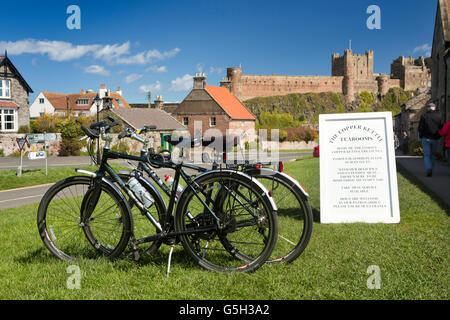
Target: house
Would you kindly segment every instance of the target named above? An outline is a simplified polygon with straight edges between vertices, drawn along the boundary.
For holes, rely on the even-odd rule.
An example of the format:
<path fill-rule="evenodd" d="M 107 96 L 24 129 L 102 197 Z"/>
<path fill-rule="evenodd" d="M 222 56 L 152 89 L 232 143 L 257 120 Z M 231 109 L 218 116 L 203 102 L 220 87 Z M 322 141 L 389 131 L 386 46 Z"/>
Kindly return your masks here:
<path fill-rule="evenodd" d="M 30 107 L 30 115 L 31 119 L 36 119 L 45 113 L 48 114 L 58 114 L 62 116 L 66 116 L 70 114 L 77 116 L 94 116 L 97 112 L 97 104 L 94 100 L 97 96 L 101 99 L 108 97 L 112 98 L 111 102 L 114 108 L 130 108 L 130 106 L 122 95 L 122 91 L 120 87 L 114 92 L 107 90 L 106 85 L 102 84 L 100 87 L 98 94 L 92 90 L 82 90 L 78 93 L 71 94 L 48 92 L 40 92 Z M 103 110 L 103 99 L 99 103 L 99 110 Z"/>
<path fill-rule="evenodd" d="M 6 51 L 4 56 L 0 56 L 0 132 L 5 133 L 16 133 L 21 126 L 29 126 L 30 115 L 29 112 L 29 94 L 34 92 L 8 57 Z"/>
<path fill-rule="evenodd" d="M 240 134 L 248 131 L 251 142 L 255 137 L 255 125 L 256 119 L 236 97 L 231 93 L 227 87 L 223 87 L 211 86 L 206 84 L 206 75 L 203 73 L 198 73 L 193 77 L 194 84 L 192 90 L 182 102 L 172 111 L 172 115 L 180 122 L 187 127 L 191 136 L 213 136 L 229 134 Z"/>
<path fill-rule="evenodd" d="M 438 0 L 437 11 L 435 21 L 432 50 L 432 75 L 431 84 L 432 88 L 431 95 L 432 102 L 436 104 L 441 113 L 444 120 L 450 120 L 450 0 Z"/>
<path fill-rule="evenodd" d="M 430 101 L 431 97 L 431 93 L 430 89 L 426 89 L 428 90 L 424 90 L 416 96 L 410 99 L 404 104 L 401 107 L 402 111 L 394 117 L 395 130 L 399 138 L 405 130 L 409 137 L 414 140 L 418 140 L 418 127 L 421 115 L 427 111 L 427 105 Z"/>
<path fill-rule="evenodd" d="M 155 125 L 157 130 L 150 132 L 149 137 L 153 138 L 155 148 L 172 150 L 171 145 L 167 143 L 164 137 L 168 135 L 176 134 L 178 136 L 184 136 L 187 129 L 182 124 L 169 114 L 163 110 L 158 108 L 115 108 L 111 111 L 117 116 L 128 126 L 130 126 L 135 129 L 148 125 Z"/>

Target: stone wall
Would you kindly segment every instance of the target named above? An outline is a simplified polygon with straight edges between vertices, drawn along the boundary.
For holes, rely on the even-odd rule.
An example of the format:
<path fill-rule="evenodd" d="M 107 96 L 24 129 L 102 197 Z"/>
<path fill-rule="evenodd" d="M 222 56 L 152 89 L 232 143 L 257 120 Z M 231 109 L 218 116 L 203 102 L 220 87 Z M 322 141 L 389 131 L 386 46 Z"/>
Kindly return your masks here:
<path fill-rule="evenodd" d="M 16 140 L 16 138 L 25 138 L 26 134 L 19 134 L 12 133 L 8 134 L 0 134 L 0 149 L 3 150 L 3 156 L 8 156 L 14 154 L 19 154 L 20 150 Z M 47 143 L 47 150 L 49 155 L 57 155 L 62 137 L 61 139 L 61 134 L 57 133 L 58 138 L 56 141 Z M 40 143 L 36 144 L 25 145 L 23 149 L 24 154 L 27 152 L 34 151 L 40 151 L 44 150 L 44 143 Z"/>
<path fill-rule="evenodd" d="M 266 96 L 285 95 L 290 93 L 331 92 L 342 93 L 342 85 L 343 77 L 314 76 L 275 76 L 242 75 L 240 79 L 238 92 L 233 92 L 233 94 L 240 93 L 240 99 L 244 101 L 255 97 Z"/>

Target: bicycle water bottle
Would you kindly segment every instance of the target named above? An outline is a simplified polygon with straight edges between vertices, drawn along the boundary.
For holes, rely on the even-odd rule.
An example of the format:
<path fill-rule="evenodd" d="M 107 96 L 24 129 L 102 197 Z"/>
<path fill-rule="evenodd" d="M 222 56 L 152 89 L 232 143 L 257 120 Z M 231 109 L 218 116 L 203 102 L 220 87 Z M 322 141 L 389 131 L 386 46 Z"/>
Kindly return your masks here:
<path fill-rule="evenodd" d="M 165 181 L 172 190 L 174 179 L 171 175 L 166 175 L 165 177 Z M 179 184 L 178 184 L 176 192 L 177 197 L 179 197 L 179 196 L 183 190 L 183 187 Z"/>
<path fill-rule="evenodd" d="M 127 183 L 130 188 L 133 192 L 136 197 L 143 203 L 146 208 L 149 208 L 154 203 L 154 199 L 152 197 L 144 187 L 140 184 L 136 178 L 132 177 Z"/>

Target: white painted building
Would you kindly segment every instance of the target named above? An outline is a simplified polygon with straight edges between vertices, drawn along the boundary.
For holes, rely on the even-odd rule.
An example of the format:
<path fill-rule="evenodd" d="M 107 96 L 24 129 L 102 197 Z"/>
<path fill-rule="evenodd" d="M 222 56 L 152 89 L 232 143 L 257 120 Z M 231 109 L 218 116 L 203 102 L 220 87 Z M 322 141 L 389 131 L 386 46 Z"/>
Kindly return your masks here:
<path fill-rule="evenodd" d="M 93 102 L 97 95 L 101 99 L 109 95 L 112 99 L 112 103 L 115 108 L 131 108 L 127 102 L 122 96 L 122 91 L 119 86 L 115 93 L 107 90 L 106 85 L 102 84 L 99 89 L 98 94 L 92 90 L 80 90 L 80 92 L 75 94 L 69 94 L 49 92 L 40 92 L 30 107 L 30 118 L 35 119 L 45 114 L 59 114 L 62 116 L 66 116 L 70 113 L 76 116 L 94 116 L 97 111 L 97 104 Z M 99 110 L 103 110 L 103 100 L 100 100 L 99 106 Z"/>

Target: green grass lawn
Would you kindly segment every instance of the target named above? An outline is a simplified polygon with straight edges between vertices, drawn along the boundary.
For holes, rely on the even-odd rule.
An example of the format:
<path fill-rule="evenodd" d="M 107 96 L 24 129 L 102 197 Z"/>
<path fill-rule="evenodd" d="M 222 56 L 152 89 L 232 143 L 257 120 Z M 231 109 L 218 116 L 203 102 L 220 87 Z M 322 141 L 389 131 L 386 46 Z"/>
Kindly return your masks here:
<path fill-rule="evenodd" d="M 0 190 L 4 190 L 23 187 L 56 182 L 65 178 L 69 176 L 75 175 L 75 167 L 62 167 L 48 168 L 47 177 L 45 174 L 45 168 L 26 168 L 22 170 L 22 176 L 20 177 L 17 176 L 17 170 L 0 170 Z M 93 171 L 98 170 L 93 166 L 87 166 L 78 168 Z M 110 164 L 115 170 L 119 170 L 120 166 L 116 164 Z"/>
<path fill-rule="evenodd" d="M 36 221 L 37 204 L 0 211 L 0 299 L 250 299 L 411 299 L 449 299 L 450 272 L 449 245 L 450 224 L 446 209 L 440 207 L 426 194 L 399 173 L 398 178 L 401 215 L 400 224 L 323 224 L 315 223 L 310 244 L 302 255 L 292 264 L 267 264 L 252 274 L 224 274 L 205 271 L 192 263 L 179 246 L 174 250 L 170 278 L 166 278 L 168 248 L 164 245 L 157 254 L 137 263 L 126 259 L 121 259 L 112 263 L 101 260 L 76 262 L 81 271 L 81 289 L 67 289 L 66 281 L 71 274 L 67 272 L 67 267 L 74 263 L 60 262 L 50 254 L 42 243 L 37 232 Z M 319 211 L 319 159 L 309 159 L 287 163 L 284 170 L 300 180 L 311 196 L 310 201 L 316 216 Z M 368 289 L 366 283 L 369 276 L 367 270 L 370 265 L 379 266 L 381 274 L 381 289 L 375 290 Z"/>

